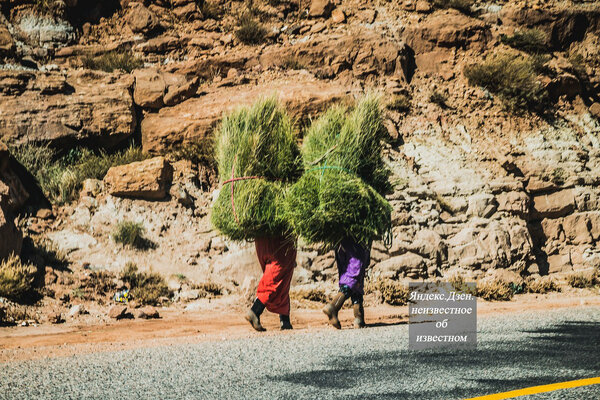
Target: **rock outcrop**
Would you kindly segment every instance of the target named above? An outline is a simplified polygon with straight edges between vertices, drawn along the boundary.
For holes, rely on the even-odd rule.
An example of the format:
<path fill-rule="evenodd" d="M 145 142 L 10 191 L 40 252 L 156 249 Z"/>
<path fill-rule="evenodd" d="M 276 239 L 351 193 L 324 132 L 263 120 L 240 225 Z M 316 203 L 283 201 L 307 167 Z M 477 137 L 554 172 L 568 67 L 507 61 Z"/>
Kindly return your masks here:
<path fill-rule="evenodd" d="M 271 82 L 267 85 L 248 85 L 214 89 L 201 97 L 189 99 L 173 107 L 160 108 L 159 112 L 146 115 L 141 124 L 142 144 L 145 151 L 152 153 L 159 153 L 173 147 L 199 140 L 208 136 L 216 126 L 224 113 L 232 110 L 241 105 L 249 105 L 261 96 L 268 96 L 277 94 L 293 117 L 308 118 L 315 115 L 333 103 L 345 99 L 348 92 L 343 86 L 331 83 L 319 82 L 299 73 L 297 78 Z"/>
<path fill-rule="evenodd" d="M 31 142 L 58 145 L 93 144 L 103 147 L 111 147 L 129 137 L 135 129 L 136 121 L 132 96 L 133 77 L 92 71 L 71 71 L 67 73 L 0 70 L 0 139 L 15 145 Z"/>
<path fill-rule="evenodd" d="M 108 172 L 104 179 L 104 184 L 109 194 L 120 197 L 127 197 L 139 199 L 158 200 L 165 198 L 173 176 L 173 170 L 170 164 L 162 157 L 156 157 L 151 159 L 111 168 Z"/>

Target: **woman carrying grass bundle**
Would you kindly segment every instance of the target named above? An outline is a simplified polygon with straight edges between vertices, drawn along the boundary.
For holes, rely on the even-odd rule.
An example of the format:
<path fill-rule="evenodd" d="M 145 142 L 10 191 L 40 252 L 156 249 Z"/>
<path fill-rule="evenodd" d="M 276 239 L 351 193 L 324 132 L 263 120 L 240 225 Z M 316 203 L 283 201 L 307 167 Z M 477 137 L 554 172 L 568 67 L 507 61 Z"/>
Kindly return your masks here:
<path fill-rule="evenodd" d="M 306 172 L 298 182 L 292 186 L 285 200 L 286 217 L 297 234 L 303 237 L 307 243 L 323 243 L 326 248 L 334 249 L 338 267 L 340 292 L 323 310 L 334 327 L 341 329 L 338 313 L 346 299 L 353 298 L 356 327 L 364 327 L 363 293 L 364 277 L 370 261 L 370 249 L 373 241 L 385 239 L 391 230 L 391 207 L 383 196 L 391 191 L 389 180 L 390 172 L 383 161 L 381 141 L 384 135 L 381 109 L 377 97 L 365 96 L 350 112 L 342 107 L 334 107 L 321 116 L 308 130 L 302 150 Z"/>
<path fill-rule="evenodd" d="M 241 109 L 224 118 L 216 138 L 216 156 L 219 174 L 222 179 L 222 188 L 213 207 L 211 217 L 214 226 L 224 235 L 235 241 L 254 240 L 258 257 L 263 273 L 257 291 L 257 298 L 245 317 L 256 331 L 265 331 L 259 319 L 265 308 L 280 315 L 281 329 L 292 329 L 289 317 L 290 308 L 289 291 L 293 270 L 296 264 L 296 240 L 283 214 L 282 205 L 286 183 L 291 183 L 299 177 L 301 170 L 299 154 L 290 119 L 274 98 L 258 101 L 252 108 Z"/>

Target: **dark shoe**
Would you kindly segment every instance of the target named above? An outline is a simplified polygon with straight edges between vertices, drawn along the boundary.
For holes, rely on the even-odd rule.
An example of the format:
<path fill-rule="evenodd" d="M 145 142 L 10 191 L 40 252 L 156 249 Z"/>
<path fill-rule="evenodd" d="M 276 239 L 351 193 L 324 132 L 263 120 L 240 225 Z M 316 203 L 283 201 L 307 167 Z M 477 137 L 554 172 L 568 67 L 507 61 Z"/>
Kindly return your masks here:
<path fill-rule="evenodd" d="M 338 318 L 338 313 L 346 299 L 348 298 L 346 294 L 339 292 L 336 296 L 331 303 L 325 306 L 322 311 L 328 316 L 330 324 L 337 329 L 341 329 L 341 324 Z"/>
<path fill-rule="evenodd" d="M 366 327 L 366 325 L 364 319 L 364 308 L 362 303 L 357 303 L 359 304 L 353 304 L 354 318 L 355 316 L 354 323 L 354 327 L 357 328 L 362 328 Z"/>
<path fill-rule="evenodd" d="M 292 330 L 293 328 L 293 326 L 291 324 L 290 319 L 288 315 L 280 315 L 280 329 L 283 330 Z"/>
<path fill-rule="evenodd" d="M 245 318 L 257 332 L 262 332 L 266 330 L 261 324 L 260 321 L 260 317 L 256 315 L 252 309 L 250 309 L 245 317 Z"/>

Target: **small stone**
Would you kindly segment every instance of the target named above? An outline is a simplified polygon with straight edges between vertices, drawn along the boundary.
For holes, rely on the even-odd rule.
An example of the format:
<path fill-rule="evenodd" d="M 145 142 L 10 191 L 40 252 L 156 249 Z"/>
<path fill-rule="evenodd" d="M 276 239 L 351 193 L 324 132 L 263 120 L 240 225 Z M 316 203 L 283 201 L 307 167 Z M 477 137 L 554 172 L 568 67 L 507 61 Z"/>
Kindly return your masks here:
<path fill-rule="evenodd" d="M 346 18 L 345 14 L 343 10 L 339 8 L 337 8 L 332 11 L 331 18 L 332 22 L 337 23 L 335 24 L 344 23 L 346 19 Z"/>
<path fill-rule="evenodd" d="M 61 313 L 59 312 L 53 312 L 49 314 L 48 315 L 48 322 L 55 324 L 63 323 L 64 321 L 64 319 Z M 22 323 L 22 326 L 26 326 L 28 325 L 23 325 Z M 26 324 L 25 320 L 24 323 Z"/>
<path fill-rule="evenodd" d="M 126 306 L 117 304 L 110 307 L 108 311 L 108 316 L 111 318 L 119 320 L 119 319 L 128 318 L 128 314 L 127 312 L 128 310 Z"/>
<path fill-rule="evenodd" d="M 137 311 L 136 316 L 137 318 L 146 319 L 154 319 L 159 318 L 159 314 L 157 310 L 153 307 L 149 306 L 144 306 L 146 307 L 141 308 Z"/>
<path fill-rule="evenodd" d="M 81 304 L 76 305 L 72 306 L 68 313 L 68 317 L 70 317 L 72 318 L 79 315 L 87 313 L 86 312 L 85 307 Z"/>
<path fill-rule="evenodd" d="M 47 209 L 39 209 L 36 214 L 37 219 L 38 218 L 45 219 L 49 219 L 53 216 L 52 211 L 53 210 Z"/>
<path fill-rule="evenodd" d="M 589 108 L 589 112 L 595 117 L 599 119 L 600 119 L 600 103 L 596 102 L 594 102 Z"/>

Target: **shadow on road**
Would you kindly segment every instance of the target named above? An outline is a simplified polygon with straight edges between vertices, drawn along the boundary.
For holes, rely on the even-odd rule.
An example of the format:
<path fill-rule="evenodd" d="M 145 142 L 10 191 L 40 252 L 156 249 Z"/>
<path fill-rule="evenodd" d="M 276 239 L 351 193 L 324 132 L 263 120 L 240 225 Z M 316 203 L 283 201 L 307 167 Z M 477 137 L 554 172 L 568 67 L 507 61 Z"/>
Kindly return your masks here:
<path fill-rule="evenodd" d="M 380 393 L 371 397 L 362 394 L 355 398 L 446 399 L 457 399 L 570 380 L 600 376 L 600 322 L 570 321 L 539 330 L 520 330 L 513 336 L 504 335 L 495 340 L 482 342 L 477 350 L 436 350 L 414 351 L 408 350 L 371 352 L 357 357 L 341 355 L 331 361 L 329 368 L 270 377 L 274 379 L 298 385 L 313 386 L 320 388 L 343 389 L 381 384 L 381 388 L 388 387 L 391 381 L 404 390 Z M 413 384 L 424 381 L 429 383 L 423 386 Z M 341 354 L 345 351 L 343 344 L 340 349 Z M 398 340 L 407 340 L 399 336 Z"/>

